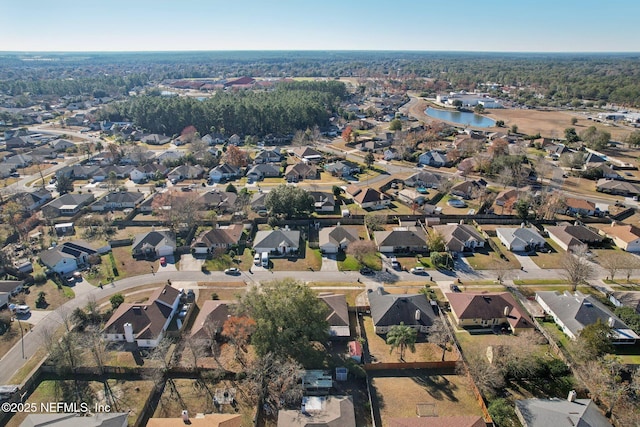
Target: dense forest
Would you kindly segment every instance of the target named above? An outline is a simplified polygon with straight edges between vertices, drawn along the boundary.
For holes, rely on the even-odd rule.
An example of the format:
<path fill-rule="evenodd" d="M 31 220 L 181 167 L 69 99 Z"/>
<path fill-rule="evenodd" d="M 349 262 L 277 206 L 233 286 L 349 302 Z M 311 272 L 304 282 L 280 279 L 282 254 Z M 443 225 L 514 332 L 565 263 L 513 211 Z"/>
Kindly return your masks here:
<path fill-rule="evenodd" d="M 180 133 L 186 126 L 193 125 L 203 135 L 212 131 L 220 132 L 230 135 L 234 134 L 264 136 L 268 134 L 289 134 L 297 130 L 327 125 L 330 115 L 335 112 L 347 93 L 345 85 L 337 81 L 318 82 L 310 81 L 279 83 L 274 90 L 261 92 L 250 91 L 228 92 L 219 92 L 209 98 L 201 100 L 189 97 L 138 96 L 123 102 L 113 104 L 99 112 L 97 119 L 116 120 L 131 120 L 143 128 L 151 132 L 171 135 Z"/>
<path fill-rule="evenodd" d="M 561 106 L 586 100 L 595 102 L 640 107 L 640 54 L 538 54 L 439 52 L 355 52 L 342 51 L 286 52 L 272 51 L 268 52 L 226 52 L 66 53 L 30 54 L 0 53 L 0 93 L 16 96 L 24 93 L 61 96 L 73 94 L 91 95 L 99 89 L 111 96 L 124 95 L 132 88 L 169 79 L 200 78 L 224 78 L 228 76 L 279 77 L 342 77 L 383 78 L 397 81 L 398 86 L 407 89 L 422 90 L 431 88 L 425 82 L 425 78 L 449 82 L 454 89 L 485 89 L 487 81 L 509 89 L 507 93 L 499 92 L 501 97 L 532 106 Z"/>

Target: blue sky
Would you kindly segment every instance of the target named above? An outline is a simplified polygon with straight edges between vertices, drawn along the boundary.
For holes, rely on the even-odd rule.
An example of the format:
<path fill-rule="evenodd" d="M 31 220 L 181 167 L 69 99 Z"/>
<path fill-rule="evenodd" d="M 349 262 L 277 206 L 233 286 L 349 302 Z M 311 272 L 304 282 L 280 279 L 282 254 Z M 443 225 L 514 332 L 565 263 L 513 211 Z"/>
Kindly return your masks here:
<path fill-rule="evenodd" d="M 631 0 L 438 0 L 296 0 L 116 0 L 100 1 L 78 0 L 0 0 L 0 51 L 84 51 L 207 50 L 433 50 L 523 52 L 640 52 L 640 26 L 636 23 L 640 12 L 640 2 Z"/>

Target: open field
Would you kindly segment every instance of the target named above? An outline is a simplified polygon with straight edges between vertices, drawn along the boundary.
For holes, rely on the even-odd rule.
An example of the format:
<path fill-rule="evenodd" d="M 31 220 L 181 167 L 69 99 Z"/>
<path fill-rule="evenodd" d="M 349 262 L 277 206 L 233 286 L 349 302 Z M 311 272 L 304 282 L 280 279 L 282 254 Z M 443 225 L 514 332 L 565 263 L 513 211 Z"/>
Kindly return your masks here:
<path fill-rule="evenodd" d="M 429 375 L 425 370 L 413 370 L 405 376 L 387 376 L 382 373 L 373 373 L 372 378 L 372 385 L 378 400 L 380 409 L 383 426 L 389 426 L 389 418 L 398 417 L 416 417 L 416 405 L 425 403 L 434 405 L 434 409 L 437 416 L 482 415 L 480 408 L 471 390 L 466 377 L 454 375 Z"/>

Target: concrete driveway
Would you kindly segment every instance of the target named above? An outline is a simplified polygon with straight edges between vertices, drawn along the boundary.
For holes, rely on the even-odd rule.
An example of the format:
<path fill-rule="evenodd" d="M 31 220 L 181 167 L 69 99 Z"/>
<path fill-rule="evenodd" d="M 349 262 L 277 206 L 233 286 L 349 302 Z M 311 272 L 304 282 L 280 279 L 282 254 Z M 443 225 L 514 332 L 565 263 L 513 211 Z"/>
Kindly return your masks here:
<path fill-rule="evenodd" d="M 30 315 L 28 316 L 22 316 L 19 318 L 25 328 L 24 324 L 36 325 L 52 312 L 52 310 L 31 310 Z"/>
<path fill-rule="evenodd" d="M 512 252 L 513 254 L 524 270 L 529 271 L 541 270 L 541 268 L 533 262 L 529 256 Z"/>
<path fill-rule="evenodd" d="M 177 271 L 177 268 L 175 264 L 175 257 L 173 256 L 166 256 L 166 263 L 163 267 L 159 260 L 154 262 L 155 263 L 155 267 L 154 268 L 156 273 L 173 271 Z"/>
<path fill-rule="evenodd" d="M 205 262 L 205 258 L 196 258 L 191 254 L 185 254 L 180 257 L 180 271 L 201 271 L 202 266 Z"/>
<path fill-rule="evenodd" d="M 335 271 L 333 272 L 339 271 L 337 262 L 335 254 L 323 254 L 322 257 L 322 263 L 320 272 L 321 271 Z"/>

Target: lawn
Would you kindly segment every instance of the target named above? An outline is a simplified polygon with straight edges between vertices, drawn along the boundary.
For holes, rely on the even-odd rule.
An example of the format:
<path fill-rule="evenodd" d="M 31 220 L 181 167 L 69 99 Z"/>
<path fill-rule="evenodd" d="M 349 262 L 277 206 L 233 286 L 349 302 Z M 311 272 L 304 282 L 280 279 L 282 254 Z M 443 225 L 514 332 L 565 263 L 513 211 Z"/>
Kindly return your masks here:
<path fill-rule="evenodd" d="M 416 418 L 417 405 L 424 404 L 422 408 L 434 410 L 435 415 L 444 417 L 449 416 L 472 415 L 482 416 L 481 410 L 472 391 L 467 377 L 455 375 L 434 375 L 425 370 L 412 370 L 405 376 L 387 376 L 383 374 L 373 373 L 371 380 L 374 391 L 378 401 L 383 425 L 389 425 L 389 419 L 395 417 L 403 417 Z M 396 371 L 400 375 L 402 371 Z"/>
<path fill-rule="evenodd" d="M 489 249 L 485 248 L 484 250 L 474 252 L 472 256 L 466 255 L 465 259 L 474 270 L 490 270 L 495 268 L 496 263 L 500 261 L 500 255 Z M 507 257 L 510 268 L 515 270 L 520 269 L 520 264 L 511 252 L 505 251 L 504 255 Z"/>
<path fill-rule="evenodd" d="M 571 286 L 567 284 L 556 284 L 560 281 L 556 280 L 555 284 L 543 285 L 538 286 L 536 283 L 527 285 L 523 285 L 519 286 L 519 290 L 523 295 L 527 297 L 531 297 L 535 296 L 536 291 L 556 291 L 560 292 L 571 291 Z M 597 296 L 601 295 L 598 291 L 589 286 L 578 286 L 576 290 L 586 295 L 593 294 Z"/>
<path fill-rule="evenodd" d="M 115 261 L 115 265 L 118 271 L 118 276 L 115 277 L 116 280 L 122 279 L 126 277 L 148 274 L 151 272 L 151 267 L 156 267 L 157 261 L 137 260 L 132 257 L 131 252 L 131 246 L 113 248 L 112 251 Z M 105 260 L 106 269 L 110 272 L 111 265 L 108 256 Z"/>
<path fill-rule="evenodd" d="M 23 293 L 17 295 L 16 299 L 20 304 L 24 303 L 30 306 L 32 310 L 54 310 L 76 296 L 73 289 L 67 286 L 63 286 L 60 290 L 53 281 L 49 280 L 42 285 L 33 285 L 29 287 L 29 294 Z M 45 296 L 46 306 L 36 307 L 35 303 L 40 292 L 45 292 Z"/>
<path fill-rule="evenodd" d="M 390 354 L 390 347 L 386 344 L 385 337 L 375 334 L 373 324 L 372 318 L 368 316 L 363 318 L 370 355 L 374 356 L 376 362 L 400 362 L 397 350 Z M 440 361 L 442 356 L 442 351 L 437 345 L 426 342 L 423 339 L 422 342 L 417 342 L 415 346 L 417 352 L 413 353 L 407 350 L 404 357 L 405 362 L 417 362 Z M 457 351 L 447 351 L 445 355 L 445 360 L 458 360 L 458 356 Z"/>
<path fill-rule="evenodd" d="M 129 425 L 133 425 L 140 414 L 154 386 L 152 381 L 108 380 L 104 382 L 92 381 L 69 381 L 46 380 L 41 382 L 26 402 L 37 404 L 51 402 L 86 402 L 93 413 L 94 405 L 110 405 L 112 412 L 129 412 Z M 13 417 L 6 426 L 17 427 L 29 413 L 23 412 Z"/>
<path fill-rule="evenodd" d="M 545 269 L 557 269 L 562 268 L 561 264 L 563 256 L 566 252 L 551 239 L 546 237 L 547 246 L 551 248 L 551 253 L 539 252 L 539 251 L 529 256 L 532 261 L 539 267 Z"/>
<path fill-rule="evenodd" d="M 361 267 L 360 263 L 351 255 L 346 255 L 343 253 L 339 253 L 337 256 L 338 267 L 340 271 L 358 271 Z M 374 270 L 378 271 L 382 269 L 382 261 L 379 254 L 375 253 L 364 257 L 362 264 Z"/>
<path fill-rule="evenodd" d="M 319 271 L 322 265 L 322 257 L 319 249 L 310 249 L 307 242 L 304 249 L 304 251 L 297 257 L 275 258 L 270 258 L 270 260 L 272 267 L 275 271 L 302 271 L 304 270 Z"/>
<path fill-rule="evenodd" d="M 255 404 L 247 399 L 248 391 L 243 389 L 240 382 L 232 381 L 224 381 L 216 382 L 209 380 L 176 379 L 166 386 L 153 417 L 170 418 L 179 419 L 183 410 L 188 410 L 190 414 L 203 413 L 239 413 L 242 417 L 242 426 L 253 425 L 254 408 Z M 216 391 L 235 389 L 237 405 L 235 409 L 229 404 L 222 404 L 217 409 L 212 401 Z"/>

